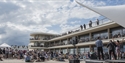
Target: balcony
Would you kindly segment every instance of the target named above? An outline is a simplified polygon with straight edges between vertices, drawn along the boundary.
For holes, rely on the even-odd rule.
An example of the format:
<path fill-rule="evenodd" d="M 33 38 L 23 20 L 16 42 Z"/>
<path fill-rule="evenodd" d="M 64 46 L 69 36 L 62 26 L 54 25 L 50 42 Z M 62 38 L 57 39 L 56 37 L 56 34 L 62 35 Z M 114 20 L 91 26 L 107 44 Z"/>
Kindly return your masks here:
<path fill-rule="evenodd" d="M 86 40 L 84 39 L 80 39 L 77 45 L 82 45 L 89 44 L 87 45 L 91 44 L 94 45 L 96 40 L 97 40 L 97 37 L 94 37 L 94 38 L 90 40 L 89 38 L 86 38 Z M 120 36 L 119 37 L 116 33 L 117 36 L 111 36 L 108 40 L 108 36 L 100 37 L 102 40 L 103 41 L 105 42 L 103 43 L 108 43 L 109 41 L 110 39 L 111 41 L 113 37 L 115 40 L 122 40 L 120 39 L 125 38 L 125 34 Z M 51 48 L 56 47 L 58 47 L 56 48 L 61 47 L 65 47 L 72 46 L 72 44 L 69 40 L 68 44 L 61 43 L 55 44 L 54 43 L 49 45 L 48 47 L 53 47 Z"/>
<path fill-rule="evenodd" d="M 103 19 L 101 19 L 101 20 L 97 22 L 97 20 L 92 22 L 91 24 L 85 24 L 85 28 L 84 25 L 80 25 L 80 27 L 77 27 L 73 29 L 63 33 L 58 36 L 51 38 L 51 39 L 63 36 L 74 33 L 78 32 L 91 28 L 104 24 L 110 22 L 114 22 L 109 20 L 105 18 Z"/>
<path fill-rule="evenodd" d="M 45 47 L 42 45 L 31 45 L 31 47 Z"/>

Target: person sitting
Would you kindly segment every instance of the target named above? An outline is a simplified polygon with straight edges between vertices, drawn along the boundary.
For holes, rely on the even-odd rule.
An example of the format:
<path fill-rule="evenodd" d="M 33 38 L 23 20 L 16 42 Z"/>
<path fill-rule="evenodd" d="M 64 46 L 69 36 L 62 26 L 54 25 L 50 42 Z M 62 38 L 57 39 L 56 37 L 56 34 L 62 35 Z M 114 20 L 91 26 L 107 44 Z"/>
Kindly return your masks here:
<path fill-rule="evenodd" d="M 27 54 L 25 60 L 25 62 L 31 62 L 31 58 L 29 54 Z"/>
<path fill-rule="evenodd" d="M 36 62 L 41 62 L 41 60 L 38 56 Z"/>

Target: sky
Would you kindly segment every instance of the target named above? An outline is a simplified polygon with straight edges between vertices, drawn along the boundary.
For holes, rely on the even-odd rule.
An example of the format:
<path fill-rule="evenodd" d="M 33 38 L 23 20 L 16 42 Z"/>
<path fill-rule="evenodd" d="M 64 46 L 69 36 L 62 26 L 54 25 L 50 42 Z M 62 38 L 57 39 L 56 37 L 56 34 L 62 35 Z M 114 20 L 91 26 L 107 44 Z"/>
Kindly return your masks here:
<path fill-rule="evenodd" d="M 42 32 L 49 33 L 60 34 L 76 28 L 85 23 L 86 25 L 90 20 L 94 21 L 97 19 L 102 20 L 100 19 L 106 18 L 94 12 L 83 7 L 78 4 L 73 0 L 0 0 L 0 44 L 5 43 L 9 44 L 10 45 L 28 45 L 29 43 L 30 33 L 37 32 Z M 94 7 L 108 6 L 125 5 L 125 0 L 76 0 L 86 5 Z"/>

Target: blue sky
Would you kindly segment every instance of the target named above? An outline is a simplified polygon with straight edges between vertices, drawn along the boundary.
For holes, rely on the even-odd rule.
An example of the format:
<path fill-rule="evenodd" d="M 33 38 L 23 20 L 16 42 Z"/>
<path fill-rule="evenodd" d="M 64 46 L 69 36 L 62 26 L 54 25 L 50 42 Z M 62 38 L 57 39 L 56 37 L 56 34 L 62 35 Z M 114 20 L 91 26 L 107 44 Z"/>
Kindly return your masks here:
<path fill-rule="evenodd" d="M 45 32 L 49 33 L 60 34 L 78 27 L 81 25 L 85 24 L 84 23 L 88 24 L 89 20 L 95 21 L 96 19 L 100 19 L 105 18 L 94 12 L 83 7 L 78 4 L 73 0 L 20 0 L 0 0 L 0 11 L 1 9 L 0 16 L 0 44 L 5 43 L 12 45 L 26 45 L 29 43 L 30 33 L 37 32 Z M 125 0 L 77 0 L 80 2 L 88 6 L 98 7 L 105 6 L 112 6 L 121 5 L 125 5 Z"/>

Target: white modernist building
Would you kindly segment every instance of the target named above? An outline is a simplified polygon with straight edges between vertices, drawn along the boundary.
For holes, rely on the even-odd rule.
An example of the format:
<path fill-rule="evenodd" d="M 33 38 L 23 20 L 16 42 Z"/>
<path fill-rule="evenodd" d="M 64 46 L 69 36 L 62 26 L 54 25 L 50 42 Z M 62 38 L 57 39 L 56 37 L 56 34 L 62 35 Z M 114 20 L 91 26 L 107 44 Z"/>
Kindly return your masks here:
<path fill-rule="evenodd" d="M 122 40 L 124 37 L 125 39 L 125 30 L 124 26 L 125 27 L 124 23 L 125 17 L 124 18 L 125 14 L 125 7 L 124 5 L 118 6 L 101 7 L 99 7 L 95 8 L 86 6 L 76 1 L 79 4 L 89 9 L 106 17 L 110 19 L 110 21 L 106 22 L 105 24 L 103 20 L 101 20 L 99 21 L 99 25 L 87 28 L 88 29 L 83 29 L 82 31 L 82 29 L 70 31 L 65 33 L 66 34 L 58 34 L 42 33 L 32 33 L 29 35 L 33 38 L 30 38 L 30 43 L 33 43 L 29 45 L 29 49 L 36 50 L 40 50 L 49 51 L 58 52 L 62 51 L 64 53 L 68 53 L 68 51 L 71 55 L 73 52 L 73 46 L 71 42 L 72 37 L 77 36 L 78 38 L 78 44 L 76 45 L 76 49 L 75 49 L 77 53 L 80 52 L 78 53 L 83 53 L 91 51 L 96 51 L 95 42 L 97 39 L 97 37 L 101 37 L 101 38 L 103 42 L 104 46 L 103 48 L 104 52 L 108 52 L 108 48 L 106 46 L 108 42 L 109 44 L 109 39 L 110 41 L 113 37 L 116 40 Z M 125 43 L 123 40 L 123 45 L 124 53 L 125 51 Z"/>

